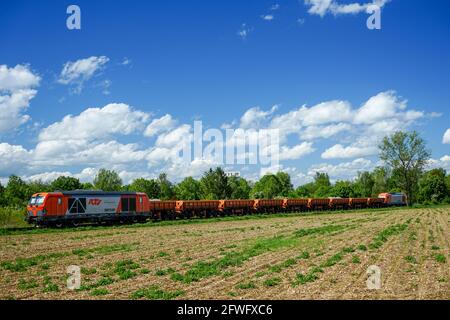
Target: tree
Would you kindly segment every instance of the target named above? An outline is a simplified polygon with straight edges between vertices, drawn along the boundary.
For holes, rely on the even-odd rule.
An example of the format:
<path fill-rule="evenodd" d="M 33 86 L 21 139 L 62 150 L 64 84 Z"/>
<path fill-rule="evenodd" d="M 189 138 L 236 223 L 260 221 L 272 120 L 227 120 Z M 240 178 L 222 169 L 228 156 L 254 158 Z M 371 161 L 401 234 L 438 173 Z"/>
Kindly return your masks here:
<path fill-rule="evenodd" d="M 284 172 L 278 172 L 276 175 L 281 187 L 281 191 L 280 196 L 287 197 L 290 195 L 293 190 L 293 186 L 291 182 L 291 179 L 289 174 Z"/>
<path fill-rule="evenodd" d="M 72 177 L 65 176 L 61 176 L 54 180 L 51 184 L 51 188 L 53 191 L 58 190 L 64 191 L 68 191 L 80 189 L 82 188 L 82 186 L 79 180 L 79 179 Z"/>
<path fill-rule="evenodd" d="M 119 176 L 116 172 L 112 170 L 100 169 L 98 173 L 95 177 L 93 182 L 96 189 L 99 189 L 105 191 L 119 191 L 121 190 L 122 182 L 121 178 Z"/>
<path fill-rule="evenodd" d="M 408 205 L 414 203 L 416 196 L 415 192 L 418 181 L 423 169 L 430 157 L 430 153 L 426 148 L 425 141 L 421 138 L 417 132 L 405 132 L 399 131 L 389 136 L 384 138 L 382 142 L 379 146 L 380 152 L 380 159 L 384 161 L 386 165 L 396 171 L 397 177 L 396 181 L 399 187 L 406 193 L 408 200 Z"/>
<path fill-rule="evenodd" d="M 388 185 L 389 174 L 385 167 L 377 167 L 371 174 L 373 178 L 374 182 L 374 184 L 372 190 L 372 196 L 377 196 L 381 193 L 389 192 Z"/>
<path fill-rule="evenodd" d="M 161 173 L 158 178 L 158 183 L 160 194 L 160 199 L 163 200 L 169 200 L 174 199 L 175 195 L 174 188 L 172 184 L 168 179 L 166 173 Z"/>
<path fill-rule="evenodd" d="M 150 199 L 158 199 L 160 196 L 160 188 L 158 182 L 152 179 L 148 180 L 143 178 L 138 178 L 133 181 L 127 188 L 129 191 L 146 193 Z"/>
<path fill-rule="evenodd" d="M 12 174 L 9 178 L 4 194 L 6 199 L 6 205 L 19 206 L 23 206 L 30 197 L 30 190 L 27 184 L 19 177 Z"/>
<path fill-rule="evenodd" d="M 447 196 L 450 200 L 450 174 L 446 176 L 446 182 L 447 192 Z"/>
<path fill-rule="evenodd" d="M 296 189 L 296 193 L 297 197 L 304 198 L 308 198 L 312 197 L 315 191 L 315 184 L 312 182 L 311 182 L 304 185 L 300 186 Z"/>
<path fill-rule="evenodd" d="M 84 190 L 91 190 L 95 189 L 94 185 L 92 183 L 88 182 L 84 183 L 82 183 L 80 188 Z"/>
<path fill-rule="evenodd" d="M 282 196 L 283 189 L 281 184 L 279 180 L 276 175 L 268 174 L 263 176 L 260 180 L 256 182 L 253 188 L 251 193 L 253 197 L 259 199 L 263 198 L 267 199 L 271 199 Z"/>
<path fill-rule="evenodd" d="M 423 203 L 430 201 L 434 203 L 441 202 L 447 197 L 446 172 L 444 169 L 440 168 L 441 169 L 434 169 L 429 171 L 423 175 L 419 182 L 419 191 L 418 200 Z"/>
<path fill-rule="evenodd" d="M 247 180 L 243 178 L 239 177 L 233 177 L 235 176 L 228 178 L 228 184 L 231 190 L 231 199 L 249 199 L 251 190 L 251 188 Z"/>
<path fill-rule="evenodd" d="M 176 198 L 182 200 L 200 200 L 201 198 L 201 186 L 200 182 L 191 177 L 187 177 L 177 185 L 175 186 L 175 190 Z"/>
<path fill-rule="evenodd" d="M 329 177 L 330 176 L 326 173 L 324 173 L 316 172 L 316 174 L 314 178 L 314 182 L 316 189 L 320 188 L 321 187 L 331 187 L 331 183 Z"/>
<path fill-rule="evenodd" d="M 373 176 L 370 172 L 364 171 L 366 172 L 360 172 L 359 171 L 357 180 L 355 181 L 354 190 L 360 197 L 371 197 L 372 195 L 373 188 L 375 183 Z"/>
<path fill-rule="evenodd" d="M 202 193 L 202 198 L 210 200 L 227 199 L 231 198 L 232 191 L 228 183 L 228 178 L 223 170 L 219 166 L 214 170 L 211 169 L 204 174 L 200 181 Z"/>
<path fill-rule="evenodd" d="M 5 193 L 5 189 L 1 183 L 0 184 L 0 207 L 6 205 L 5 200 L 6 200 Z"/>
<path fill-rule="evenodd" d="M 355 197 L 356 193 L 354 189 L 354 185 L 349 181 L 337 181 L 331 192 L 332 196 L 337 197 L 346 198 L 350 198 Z"/>

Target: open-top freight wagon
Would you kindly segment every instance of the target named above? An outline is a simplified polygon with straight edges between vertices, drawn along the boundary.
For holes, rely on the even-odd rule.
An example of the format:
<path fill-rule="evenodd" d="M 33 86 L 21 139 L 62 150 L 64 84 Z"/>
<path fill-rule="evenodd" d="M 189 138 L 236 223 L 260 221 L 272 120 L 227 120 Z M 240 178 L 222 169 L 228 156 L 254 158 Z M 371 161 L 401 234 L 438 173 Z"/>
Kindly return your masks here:
<path fill-rule="evenodd" d="M 86 223 L 106 224 L 111 223 L 132 223 L 143 222 L 149 219 L 158 220 L 167 220 L 182 219 L 198 217 L 202 218 L 231 215 L 242 215 L 264 213 L 299 212 L 311 211 L 356 209 L 406 205 L 406 196 L 400 193 L 396 194 L 383 193 L 377 198 L 326 198 L 294 199 L 266 199 L 244 200 L 172 200 L 166 201 L 150 200 L 145 193 L 121 192 L 81 191 L 40 193 L 33 195 L 27 207 L 27 221 L 36 225 L 56 226 L 60 227 L 66 225 L 76 226 Z"/>

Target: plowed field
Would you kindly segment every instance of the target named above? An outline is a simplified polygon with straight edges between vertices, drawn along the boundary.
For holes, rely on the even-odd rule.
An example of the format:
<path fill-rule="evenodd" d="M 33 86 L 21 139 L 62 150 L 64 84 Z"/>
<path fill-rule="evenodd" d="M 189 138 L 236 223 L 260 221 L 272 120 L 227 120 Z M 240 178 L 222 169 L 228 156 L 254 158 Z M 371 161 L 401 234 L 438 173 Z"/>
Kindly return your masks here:
<path fill-rule="evenodd" d="M 0 299 L 450 299 L 450 233 L 449 228 L 450 208 L 357 211 L 338 213 L 254 217 L 235 219 L 222 219 L 129 226 L 7 232 L 0 236 Z M 66 268 L 71 265 L 81 266 L 81 287 L 77 290 L 69 290 L 66 286 L 67 277 Z M 369 290 L 366 284 L 368 267 L 374 265 L 381 269 L 381 289 Z"/>

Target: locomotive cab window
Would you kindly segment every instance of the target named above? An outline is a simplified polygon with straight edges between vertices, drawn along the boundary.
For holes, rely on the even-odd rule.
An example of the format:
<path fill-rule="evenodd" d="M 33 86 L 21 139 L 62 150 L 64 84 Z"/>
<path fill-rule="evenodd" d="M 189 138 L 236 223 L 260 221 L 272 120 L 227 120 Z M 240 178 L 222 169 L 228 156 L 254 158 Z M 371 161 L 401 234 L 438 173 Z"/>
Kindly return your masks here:
<path fill-rule="evenodd" d="M 128 212 L 129 210 L 129 198 L 122 198 L 121 201 L 122 211 L 124 212 Z"/>
<path fill-rule="evenodd" d="M 58 205 L 61 205 L 62 203 L 62 198 L 58 198 L 58 202 L 57 200 Z"/>
<path fill-rule="evenodd" d="M 129 206 L 129 211 L 133 212 L 136 211 L 136 198 L 130 198 L 129 201 L 130 199 Z"/>

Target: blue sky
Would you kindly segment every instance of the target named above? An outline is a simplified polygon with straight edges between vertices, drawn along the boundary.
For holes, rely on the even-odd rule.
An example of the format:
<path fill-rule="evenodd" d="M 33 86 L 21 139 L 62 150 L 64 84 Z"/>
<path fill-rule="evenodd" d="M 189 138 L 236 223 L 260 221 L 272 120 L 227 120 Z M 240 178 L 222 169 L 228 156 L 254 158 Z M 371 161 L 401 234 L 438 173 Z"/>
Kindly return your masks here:
<path fill-rule="evenodd" d="M 285 170 L 291 174 L 296 184 L 308 182 L 315 171 L 326 171 L 335 179 L 352 178 L 359 170 L 369 170 L 379 164 L 375 149 L 378 139 L 396 129 L 416 129 L 426 139 L 433 154 L 432 166 L 441 166 L 450 170 L 449 102 L 450 98 L 450 21 L 447 17 L 450 5 L 446 0 L 420 1 L 380 0 L 382 30 L 369 30 L 366 26 L 367 14 L 363 9 L 348 13 L 337 12 L 347 4 L 365 6 L 373 0 L 204 1 L 13 1 L 0 3 L 0 180 L 14 173 L 29 179 L 51 179 L 62 174 L 70 174 L 88 182 L 101 166 L 118 170 L 126 183 L 139 176 L 152 177 L 165 170 L 174 181 L 189 175 L 197 176 L 215 163 L 210 159 L 196 159 L 183 166 L 169 157 L 181 138 L 191 134 L 194 120 L 202 120 L 204 128 L 278 128 L 282 134 L 280 166 L 264 169 L 260 165 L 224 166 L 231 171 L 236 170 L 254 180 L 267 171 Z M 66 9 L 71 3 L 81 7 L 81 30 L 68 30 Z"/>

